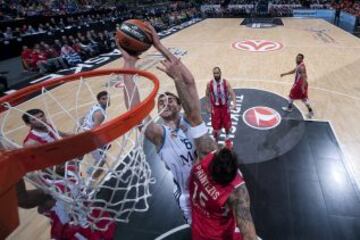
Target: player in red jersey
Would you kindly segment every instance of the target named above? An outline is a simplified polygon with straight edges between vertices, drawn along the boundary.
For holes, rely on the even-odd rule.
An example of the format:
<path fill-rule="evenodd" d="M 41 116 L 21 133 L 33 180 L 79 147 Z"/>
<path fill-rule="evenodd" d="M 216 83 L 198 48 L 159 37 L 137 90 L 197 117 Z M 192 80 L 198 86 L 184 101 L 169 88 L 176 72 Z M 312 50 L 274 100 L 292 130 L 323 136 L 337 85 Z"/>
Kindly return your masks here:
<path fill-rule="evenodd" d="M 280 74 L 281 77 L 291 74 L 295 74 L 295 80 L 289 95 L 289 102 L 287 107 L 283 107 L 284 112 L 285 111 L 290 112 L 293 110 L 293 104 L 294 100 L 302 100 L 303 102 L 306 106 L 308 110 L 308 115 L 307 113 L 308 118 L 312 118 L 314 114 L 314 113 L 310 105 L 308 97 L 308 86 L 307 75 L 305 65 L 303 59 L 304 61 L 304 55 L 300 53 L 299 53 L 296 58 L 296 64 L 297 64 L 296 68 L 288 72 Z"/>
<path fill-rule="evenodd" d="M 38 212 L 41 214 L 46 216 L 50 219 L 51 227 L 50 233 L 51 239 L 58 240 L 77 240 L 81 239 L 94 240 L 100 239 L 107 240 L 113 240 L 116 228 L 115 223 L 108 220 L 110 217 L 109 213 L 100 211 L 101 210 L 96 209 L 91 212 L 91 216 L 94 218 L 101 216 L 102 220 L 98 221 L 96 224 L 97 227 L 103 229 L 108 228 L 104 231 L 94 230 L 89 227 L 83 227 L 83 226 L 71 223 L 72 220 L 66 209 L 66 203 L 60 200 L 54 200 L 50 195 L 46 194 L 40 189 L 31 190 L 27 190 L 23 178 L 16 185 L 17 196 L 19 207 L 29 209 L 34 207 L 38 207 Z M 71 173 L 74 169 L 73 166 L 69 166 L 66 173 L 70 176 L 67 180 L 61 181 L 59 180 L 55 181 L 47 180 L 49 183 L 54 185 L 63 192 L 66 191 L 71 191 L 69 187 L 66 187 L 66 183 L 71 179 Z"/>
<path fill-rule="evenodd" d="M 39 213 L 48 217 L 51 222 L 51 239 L 57 239 L 55 240 L 66 239 L 70 240 L 81 239 L 95 240 L 98 239 L 104 239 L 108 240 L 113 239 L 116 227 L 114 222 L 110 222 L 110 220 L 101 220 L 95 224 L 97 227 L 103 229 L 108 226 L 107 230 L 104 231 L 94 230 L 89 227 L 84 227 L 80 225 L 72 224 L 72 219 L 66 209 L 66 203 L 60 200 L 54 200 L 50 195 L 46 194 L 40 189 L 32 190 L 27 190 L 23 178 L 16 185 L 17 196 L 19 206 L 23 208 L 32 208 L 37 206 Z M 39 145 L 53 142 L 60 139 L 60 136 L 65 137 L 71 135 L 63 132 L 58 132 L 59 136 L 58 137 L 55 130 L 47 120 L 44 112 L 40 109 L 30 109 L 22 116 L 23 122 L 31 128 L 24 140 L 24 147 Z M 50 185 L 55 185 L 61 192 L 72 191 L 69 182 L 72 181 L 76 184 L 76 171 L 80 170 L 74 165 L 69 164 L 64 170 L 66 164 L 62 164 L 56 167 L 56 171 L 60 174 L 67 174 L 66 180 L 53 180 L 50 178 L 42 180 L 45 181 Z M 97 218 L 101 213 L 101 218 L 106 219 L 110 217 L 109 213 L 95 209 L 91 213 L 92 218 Z"/>
<path fill-rule="evenodd" d="M 213 131 L 213 135 L 217 143 L 218 142 L 221 129 L 224 128 L 226 133 L 225 142 L 226 145 L 230 146 L 232 145 L 231 141 L 229 137 L 231 128 L 231 109 L 235 109 L 235 94 L 229 82 L 221 77 L 221 69 L 218 67 L 213 67 L 213 74 L 214 78 L 207 85 L 206 92 L 206 96 L 208 100 L 208 111 L 211 112 L 211 120 Z"/>
<path fill-rule="evenodd" d="M 164 66 L 158 68 L 168 74 L 174 81 L 184 108 L 187 113 L 187 119 L 190 123 L 191 127 L 187 132 L 195 141 L 197 151 L 198 159 L 193 167 L 189 184 L 192 209 L 192 239 L 195 240 L 256 240 L 257 237 L 250 210 L 250 200 L 247 188 L 237 166 L 237 160 L 232 150 L 224 148 L 218 149 L 216 142 L 208 135 L 208 130 L 201 116 L 200 107 L 200 103 L 193 75 L 182 62 L 174 57 L 171 57 L 161 62 Z M 240 232 L 236 233 L 236 226 L 239 228 Z"/>
<path fill-rule="evenodd" d="M 25 124 L 30 127 L 30 130 L 23 142 L 25 147 L 30 146 L 39 145 L 53 142 L 60 139 L 62 137 L 70 136 L 70 134 L 58 131 L 56 131 L 52 125 L 47 121 L 45 114 L 41 109 L 31 109 L 23 113 L 22 118 Z"/>

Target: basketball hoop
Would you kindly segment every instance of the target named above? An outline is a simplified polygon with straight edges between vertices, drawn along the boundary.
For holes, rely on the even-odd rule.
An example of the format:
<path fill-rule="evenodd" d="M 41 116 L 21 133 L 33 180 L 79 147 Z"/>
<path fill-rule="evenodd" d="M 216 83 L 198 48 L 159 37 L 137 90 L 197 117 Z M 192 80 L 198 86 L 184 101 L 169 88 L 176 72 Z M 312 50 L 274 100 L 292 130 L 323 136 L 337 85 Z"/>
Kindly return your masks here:
<path fill-rule="evenodd" d="M 135 211 L 142 212 L 148 210 L 148 204 L 147 200 L 150 196 L 149 185 L 154 182 L 142 147 L 144 135 L 144 130 L 149 122 L 143 123 L 143 119 L 149 115 L 155 104 L 155 97 L 159 88 L 159 81 L 154 75 L 148 72 L 131 69 L 107 69 L 80 73 L 49 80 L 27 87 L 0 99 L 1 126 L 0 137 L 5 150 L 0 151 L 0 203 L 5 199 L 10 199 L 9 194 L 14 194 L 14 186 L 23 177 L 37 187 L 52 195 L 54 199 L 65 203 L 66 211 L 71 218 L 73 223 L 99 230 L 106 230 L 108 226 L 99 223 L 105 220 L 109 222 L 114 221 L 128 222 L 130 214 Z M 13 118 L 19 119 L 30 108 L 41 108 L 49 119 L 47 126 L 51 126 L 54 135 L 59 136 L 59 131 L 64 129 L 68 132 L 75 132 L 72 136 L 57 140 L 53 142 L 31 147 L 22 147 L 21 140 L 19 132 L 23 132 L 27 129 L 21 121 L 16 125 Z M 116 114 L 96 128 L 86 131 L 79 131 L 79 121 L 81 114 L 97 101 L 93 90 L 104 88 L 109 92 L 112 101 L 116 100 Z M 135 83 L 142 94 L 148 96 L 132 109 L 127 110 L 124 101 L 118 101 L 126 95 L 131 102 L 134 95 L 126 89 L 122 81 L 123 75 L 137 76 Z M 91 163 L 91 155 L 93 151 L 98 151 L 104 163 Z M 64 174 L 57 173 L 55 165 L 64 164 Z M 3 202 L 0 206 L 0 212 L 4 212 L 9 205 Z M 30 99 L 36 102 L 36 106 L 27 104 Z M 146 88 L 140 87 L 144 79 Z M 113 87 L 115 82 L 121 89 Z M 65 120 L 58 119 L 67 119 L 68 124 L 64 125 Z M 71 98 L 75 101 L 67 103 Z M 94 176 L 97 171 L 99 176 Z M 70 93 L 75 90 L 75 94 Z"/>

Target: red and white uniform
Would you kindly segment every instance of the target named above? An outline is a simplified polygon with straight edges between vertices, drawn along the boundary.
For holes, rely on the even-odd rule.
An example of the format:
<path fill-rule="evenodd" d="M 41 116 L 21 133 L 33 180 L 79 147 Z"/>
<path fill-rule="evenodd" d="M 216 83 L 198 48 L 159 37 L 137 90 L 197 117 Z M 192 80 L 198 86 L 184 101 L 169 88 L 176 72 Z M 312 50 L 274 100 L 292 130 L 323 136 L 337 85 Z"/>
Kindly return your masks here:
<path fill-rule="evenodd" d="M 114 239 L 114 235 L 116 228 L 115 223 L 110 223 L 106 231 L 101 231 L 95 230 L 93 231 L 89 228 L 85 228 L 78 225 L 70 224 L 70 219 L 66 212 L 64 207 L 64 203 L 57 201 L 55 206 L 45 215 L 50 218 L 51 222 L 51 239 L 62 240 L 99 240 L 97 239 L 106 240 L 110 240 Z M 108 220 L 102 220 L 97 223 L 97 226 L 103 228 L 109 223 Z M 101 212 L 100 210 L 94 210 L 93 215 L 94 217 L 98 216 Z M 108 213 L 102 213 L 104 218 L 110 217 Z"/>
<path fill-rule="evenodd" d="M 66 204 L 63 201 L 57 200 L 54 206 L 47 212 L 43 214 L 51 219 L 51 239 L 60 240 L 110 240 L 114 239 L 114 235 L 116 227 L 114 222 L 109 223 L 109 220 L 104 220 L 110 218 L 109 214 L 96 209 L 92 211 L 92 216 L 95 218 L 102 214 L 100 218 L 106 218 L 97 223 L 97 228 L 105 228 L 106 224 L 109 228 L 105 231 L 93 231 L 89 228 L 85 228 L 78 225 L 71 224 L 71 219 L 65 208 Z M 45 132 L 41 132 L 31 129 L 30 131 L 24 140 L 24 145 L 27 141 L 32 140 L 41 144 L 50 143 L 58 139 L 52 131 Z M 65 184 L 63 180 L 53 180 L 46 178 L 38 180 L 41 181 L 45 181 L 46 184 L 56 186 L 58 191 L 65 192 L 75 191 L 71 187 L 70 183 Z M 67 180 L 76 184 L 78 173 L 77 175 L 78 167 L 68 164 L 65 173 L 67 176 Z M 50 125 L 49 125 L 52 130 L 55 129 Z"/>
<path fill-rule="evenodd" d="M 229 102 L 229 97 L 227 81 L 225 79 L 221 79 L 218 83 L 215 79 L 211 80 L 209 85 L 210 89 L 210 96 L 211 110 L 212 108 L 211 114 L 211 118 L 212 126 L 214 130 L 220 130 L 225 127 L 225 130 L 229 130 L 231 127 L 231 115 L 229 107 L 230 103 Z"/>
<path fill-rule="evenodd" d="M 213 158 L 214 154 L 212 153 L 206 155 L 200 163 L 193 166 L 190 178 L 190 196 L 192 200 L 192 240 L 243 240 L 242 234 L 237 231 L 235 218 L 231 209 L 226 205 L 226 201 L 234 190 L 236 188 L 245 183 L 240 172 L 240 170 L 233 181 L 225 186 L 220 185 L 214 182 L 211 178 L 209 167 Z"/>
<path fill-rule="evenodd" d="M 110 240 L 114 239 L 114 235 L 116 228 L 115 223 L 108 220 L 110 217 L 109 213 L 100 211 L 99 209 L 94 209 L 91 214 L 94 219 L 100 216 L 104 220 L 101 220 L 95 225 L 99 228 L 104 228 L 108 227 L 106 231 L 93 230 L 78 225 L 71 224 L 71 218 L 66 209 L 66 203 L 60 200 L 57 200 L 54 206 L 46 213 L 43 214 L 50 218 L 51 224 L 51 239 L 60 240 L 99 240 L 97 239 L 106 240 Z M 77 194 L 76 193 L 70 183 L 64 184 L 64 181 L 54 181 L 48 180 L 49 184 L 51 182 L 56 185 L 58 191 L 65 193 L 65 191 L 72 191 L 73 194 Z M 75 176 L 77 175 L 76 172 L 71 171 L 78 171 L 77 167 L 69 165 L 67 168 L 66 174 L 68 175 L 68 180 L 76 184 L 77 180 Z"/>
<path fill-rule="evenodd" d="M 31 129 L 30 131 L 25 138 L 23 142 L 24 144 L 28 141 L 31 140 L 36 142 L 40 144 L 44 144 L 53 142 L 58 139 L 56 135 L 53 133 L 55 132 L 54 128 L 50 125 L 49 124 L 49 128 L 51 128 L 51 132 L 50 130 L 47 132 L 41 132 L 34 129 Z"/>
<path fill-rule="evenodd" d="M 299 64 L 298 64 L 296 68 L 295 76 L 295 80 L 289 95 L 289 98 L 295 100 L 299 99 L 304 100 L 308 98 L 308 84 L 306 84 L 304 88 L 305 89 L 303 92 L 302 87 L 304 83 L 304 80 L 301 75 L 300 73 L 300 69 L 303 67 L 305 70 L 306 73 L 306 69 L 304 64 L 303 62 Z"/>

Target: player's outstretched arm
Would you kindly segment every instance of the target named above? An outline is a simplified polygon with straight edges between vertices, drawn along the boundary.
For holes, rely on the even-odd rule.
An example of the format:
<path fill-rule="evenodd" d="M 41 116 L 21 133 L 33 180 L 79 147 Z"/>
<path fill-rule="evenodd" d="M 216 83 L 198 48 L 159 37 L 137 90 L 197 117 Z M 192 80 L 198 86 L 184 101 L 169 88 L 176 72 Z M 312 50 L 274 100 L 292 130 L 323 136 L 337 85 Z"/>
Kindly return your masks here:
<path fill-rule="evenodd" d="M 234 215 L 236 219 L 237 225 L 239 228 L 244 238 L 244 240 L 257 240 L 257 236 L 253 221 L 250 210 L 250 199 L 249 194 L 247 188 L 245 184 L 242 184 L 240 187 L 236 188 L 230 196 L 227 202 L 232 209 L 233 209 Z"/>
<path fill-rule="evenodd" d="M 174 80 L 178 95 L 182 102 L 182 106 L 184 109 L 185 114 L 187 118 L 190 122 L 192 126 L 196 126 L 203 122 L 200 112 L 200 105 L 199 98 L 196 87 L 193 75 L 185 65 L 177 58 L 161 43 L 158 35 L 153 27 L 149 23 L 149 27 L 151 30 L 152 38 L 154 47 L 164 56 L 166 60 L 161 61 L 162 67 L 158 67 L 158 69 L 164 72 L 171 78 Z"/>
<path fill-rule="evenodd" d="M 205 107 L 208 113 L 211 113 L 211 107 L 210 92 L 210 83 L 208 83 L 206 88 L 205 95 Z"/>
<path fill-rule="evenodd" d="M 280 74 L 281 77 L 288 75 L 293 74 L 296 72 L 296 68 L 288 72 Z"/>
<path fill-rule="evenodd" d="M 163 54 L 166 59 L 161 62 L 162 66 L 157 68 L 165 73 L 174 80 L 178 95 L 182 102 L 182 106 L 184 110 L 187 119 L 193 127 L 199 126 L 204 123 L 201 114 L 201 110 L 199 98 L 194 78 L 192 74 L 188 68 L 177 58 L 161 43 L 158 35 L 153 27 L 150 24 L 149 26 L 152 32 L 153 44 L 156 49 Z M 191 136 L 194 138 L 198 155 L 198 159 L 202 159 L 204 156 L 213 151 L 218 147 L 215 142 L 206 132 L 198 136 Z"/>
<path fill-rule="evenodd" d="M 46 201 L 50 199 L 51 199 L 51 197 L 43 192 L 43 191 L 39 189 L 29 190 L 26 189 L 25 183 L 23 179 L 22 179 L 16 184 L 16 188 L 18 203 L 19 207 L 27 209 L 33 208 L 39 206 Z"/>
<path fill-rule="evenodd" d="M 127 108 L 130 109 L 136 106 L 140 103 L 140 96 L 139 91 L 133 79 L 133 75 L 124 75 L 124 85 L 125 85 L 124 89 L 125 103 Z M 161 126 L 151 121 L 151 117 L 149 116 L 144 120 L 150 122 L 145 131 L 145 135 L 156 147 L 160 147 L 162 144 L 162 140 L 163 130 Z M 119 46 L 118 46 L 121 52 L 124 59 L 124 69 L 135 69 L 136 63 L 139 59 L 137 56 L 133 56 L 129 54 Z"/>

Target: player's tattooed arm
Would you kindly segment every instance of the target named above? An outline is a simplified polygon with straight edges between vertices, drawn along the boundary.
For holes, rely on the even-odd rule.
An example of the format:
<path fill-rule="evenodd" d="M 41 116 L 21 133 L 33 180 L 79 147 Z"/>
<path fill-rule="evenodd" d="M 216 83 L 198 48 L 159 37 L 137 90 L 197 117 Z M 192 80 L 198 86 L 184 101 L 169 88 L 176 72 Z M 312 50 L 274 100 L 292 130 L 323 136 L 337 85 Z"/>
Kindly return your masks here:
<path fill-rule="evenodd" d="M 210 95 L 210 83 L 208 83 L 206 88 L 205 97 L 205 106 L 206 110 L 210 113 L 211 112 L 211 108 Z"/>
<path fill-rule="evenodd" d="M 249 194 L 247 188 L 245 184 L 242 184 L 240 187 L 236 188 L 230 196 L 227 202 L 228 204 L 232 209 L 238 226 L 244 238 L 244 240 L 257 240 L 257 236 L 253 221 L 250 210 L 250 199 Z"/>

